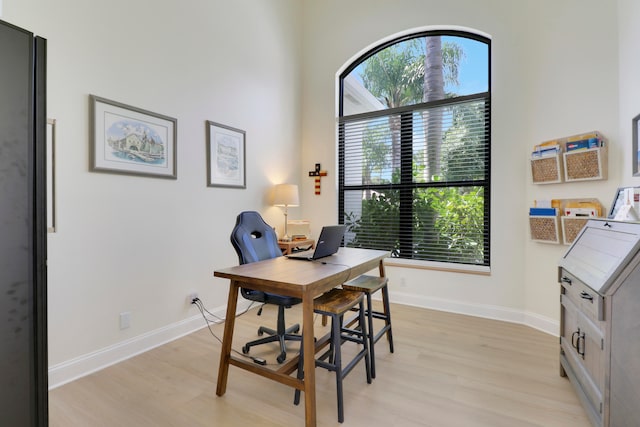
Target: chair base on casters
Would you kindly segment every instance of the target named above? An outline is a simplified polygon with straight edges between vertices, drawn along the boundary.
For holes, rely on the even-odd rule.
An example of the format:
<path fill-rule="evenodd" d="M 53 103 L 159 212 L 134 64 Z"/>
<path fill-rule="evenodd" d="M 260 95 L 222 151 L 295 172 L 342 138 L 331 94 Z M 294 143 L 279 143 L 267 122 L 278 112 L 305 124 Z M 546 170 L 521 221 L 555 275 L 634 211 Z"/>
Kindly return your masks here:
<path fill-rule="evenodd" d="M 338 420 L 341 424 L 344 420 L 343 395 L 343 380 L 352 370 L 359 361 L 364 358 L 367 383 L 372 383 L 370 367 L 369 344 L 364 313 L 363 293 L 338 289 L 334 289 L 314 300 L 314 312 L 331 317 L 331 336 L 329 350 L 315 360 L 315 365 L 336 373 L 337 404 L 338 410 Z M 346 340 L 363 346 L 361 350 L 347 363 L 343 366 L 341 346 Z M 343 326 L 344 315 L 357 305 L 359 313 L 357 329 L 350 329 Z M 304 378 L 303 365 L 304 355 L 301 346 L 298 368 L 297 379 Z M 294 404 L 298 405 L 300 400 L 300 390 L 296 389 L 294 396 Z"/>
<path fill-rule="evenodd" d="M 275 342 L 279 342 L 280 346 L 280 353 L 276 359 L 279 364 L 283 363 L 286 359 L 286 341 L 301 341 L 302 336 L 296 333 L 300 331 L 300 325 L 296 324 L 288 328 L 285 328 L 284 321 L 284 314 L 285 306 L 278 306 L 278 312 L 277 331 L 264 326 L 259 327 L 258 331 L 258 335 L 261 336 L 265 334 L 270 335 L 247 343 L 242 347 L 243 354 L 248 354 L 251 347 L 267 343 Z"/>

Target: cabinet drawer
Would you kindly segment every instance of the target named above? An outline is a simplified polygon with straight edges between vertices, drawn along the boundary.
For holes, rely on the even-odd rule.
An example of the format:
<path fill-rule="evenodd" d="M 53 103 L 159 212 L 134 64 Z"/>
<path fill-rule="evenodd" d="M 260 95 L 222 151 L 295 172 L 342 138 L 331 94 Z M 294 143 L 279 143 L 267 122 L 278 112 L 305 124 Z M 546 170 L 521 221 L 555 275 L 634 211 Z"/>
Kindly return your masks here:
<path fill-rule="evenodd" d="M 604 321 L 604 315 L 603 304 L 604 300 L 602 296 L 570 273 L 564 269 L 560 269 L 560 280 L 562 287 L 562 293 L 578 306 L 581 310 L 595 321 Z"/>

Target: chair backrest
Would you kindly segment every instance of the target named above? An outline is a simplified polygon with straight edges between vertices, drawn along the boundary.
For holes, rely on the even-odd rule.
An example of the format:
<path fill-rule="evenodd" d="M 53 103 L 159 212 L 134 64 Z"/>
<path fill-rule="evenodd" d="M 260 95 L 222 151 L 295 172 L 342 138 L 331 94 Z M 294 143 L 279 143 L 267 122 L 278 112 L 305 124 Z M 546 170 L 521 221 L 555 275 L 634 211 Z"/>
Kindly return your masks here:
<path fill-rule="evenodd" d="M 238 255 L 240 265 L 277 257 L 282 256 L 282 252 L 278 244 L 276 233 L 271 226 L 266 223 L 258 212 L 252 211 L 244 211 L 238 215 L 235 226 L 231 234 L 231 242 Z"/>

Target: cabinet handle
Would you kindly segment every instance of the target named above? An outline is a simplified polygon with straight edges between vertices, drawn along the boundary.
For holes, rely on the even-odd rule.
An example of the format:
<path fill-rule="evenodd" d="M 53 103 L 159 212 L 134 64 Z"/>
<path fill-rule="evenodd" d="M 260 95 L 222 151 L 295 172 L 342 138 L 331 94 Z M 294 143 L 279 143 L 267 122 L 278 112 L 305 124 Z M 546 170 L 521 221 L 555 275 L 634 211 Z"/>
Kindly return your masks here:
<path fill-rule="evenodd" d="M 564 276 L 561 278 L 561 282 L 566 283 L 570 285 L 572 285 L 572 280 L 568 277 Z"/>
<path fill-rule="evenodd" d="M 577 353 L 581 355 L 584 360 L 585 357 L 585 352 L 586 342 L 585 333 L 583 332 L 579 337 L 577 343 Z M 582 347 L 580 344 L 582 341 Z"/>
<path fill-rule="evenodd" d="M 582 291 L 580 295 L 581 297 L 582 298 L 591 301 L 593 301 L 593 296 L 585 291 Z"/>
<path fill-rule="evenodd" d="M 577 349 L 578 349 L 579 339 L 580 335 L 580 331 L 578 328 L 578 330 L 572 333 L 571 342 L 572 346 Z M 576 338 L 576 337 L 578 337 L 577 341 Z"/>

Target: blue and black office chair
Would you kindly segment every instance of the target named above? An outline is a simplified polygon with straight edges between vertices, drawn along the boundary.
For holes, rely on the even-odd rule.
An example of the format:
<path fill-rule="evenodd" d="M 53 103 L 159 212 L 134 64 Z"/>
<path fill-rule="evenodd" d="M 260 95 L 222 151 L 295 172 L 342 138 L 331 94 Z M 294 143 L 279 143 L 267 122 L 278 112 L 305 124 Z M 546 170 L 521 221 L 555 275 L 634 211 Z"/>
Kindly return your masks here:
<path fill-rule="evenodd" d="M 259 213 L 254 211 L 244 211 L 238 215 L 235 226 L 231 235 L 231 242 L 238 255 L 240 265 L 282 256 L 282 252 L 278 244 L 275 232 L 263 219 Z M 290 340 L 300 341 L 302 336 L 298 334 L 300 327 L 298 323 L 288 328 L 285 327 L 285 308 L 301 303 L 301 299 L 292 297 L 273 294 L 241 287 L 241 293 L 244 298 L 250 300 L 278 306 L 277 326 L 276 330 L 262 326 L 257 330 L 260 337 L 266 332 L 269 336 L 246 343 L 242 350 L 246 355 L 252 346 L 273 342 L 279 342 L 281 352 L 277 357 L 278 363 L 282 363 L 286 358 L 286 348 L 285 341 Z"/>

